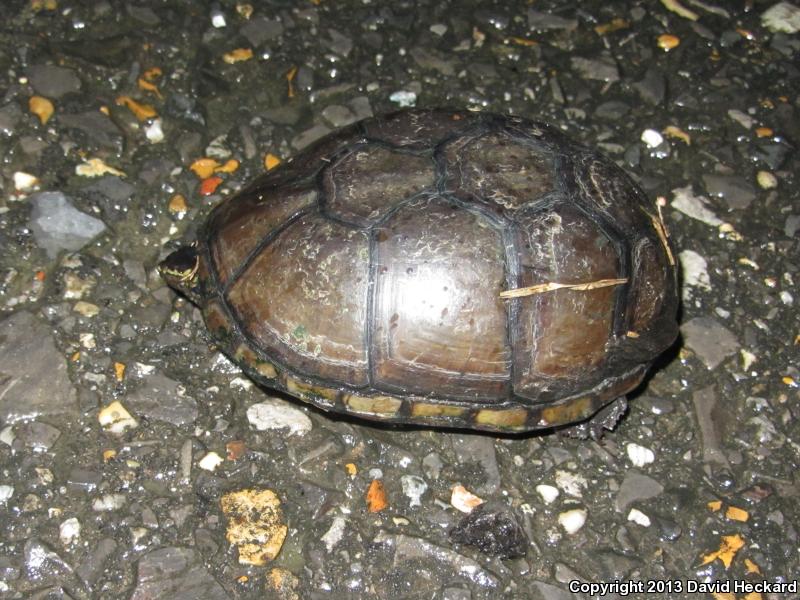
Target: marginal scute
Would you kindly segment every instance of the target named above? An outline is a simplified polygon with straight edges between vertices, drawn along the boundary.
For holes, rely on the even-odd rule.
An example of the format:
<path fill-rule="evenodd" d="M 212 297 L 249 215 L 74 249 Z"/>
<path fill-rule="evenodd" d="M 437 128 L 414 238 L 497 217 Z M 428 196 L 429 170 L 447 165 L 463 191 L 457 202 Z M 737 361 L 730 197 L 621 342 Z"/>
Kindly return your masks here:
<path fill-rule="evenodd" d="M 287 376 L 285 383 L 287 390 L 291 393 L 300 397 L 314 397 L 323 398 L 334 403 L 339 392 L 334 389 L 305 383 L 299 380 Z"/>
<path fill-rule="evenodd" d="M 204 317 L 206 325 L 209 330 L 213 335 L 226 337 L 230 334 L 232 327 L 226 313 L 217 300 L 210 300 L 204 308 Z"/>
<path fill-rule="evenodd" d="M 412 405 L 411 410 L 412 417 L 460 417 L 466 414 L 467 408 L 441 403 L 436 404 L 419 401 L 415 401 Z"/>
<path fill-rule="evenodd" d="M 655 317 L 660 314 L 663 306 L 664 294 L 669 288 L 664 252 L 648 239 L 642 239 L 635 248 L 633 255 L 633 275 L 631 289 L 631 311 L 629 329 L 636 332 L 640 332 L 647 329 Z"/>
<path fill-rule="evenodd" d="M 348 394 L 344 396 L 344 404 L 355 412 L 368 414 L 381 417 L 390 417 L 396 414 L 402 405 L 402 400 L 387 396 L 373 396 L 371 397 L 354 394 Z"/>
<path fill-rule="evenodd" d="M 572 399 L 567 402 L 543 408 L 540 414 L 542 426 L 552 427 L 575 422 L 580 421 L 591 416 L 595 412 L 596 408 L 589 397 L 582 397 L 584 398 Z"/>
<path fill-rule="evenodd" d="M 444 154 L 447 165 L 446 187 L 460 198 L 471 201 L 480 201 L 502 212 L 513 211 L 540 198 L 554 189 L 554 172 L 553 157 L 542 148 L 523 143 L 498 133 L 492 133 L 476 138 L 461 137 L 445 145 Z"/>
<path fill-rule="evenodd" d="M 345 155 L 324 171 L 323 182 L 326 212 L 336 218 L 361 227 L 372 226 L 403 200 L 432 187 L 435 182 L 435 166 L 431 156 L 419 156 L 396 152 L 377 145 L 362 145 Z"/>
<path fill-rule="evenodd" d="M 518 430 L 525 427 L 529 411 L 526 408 L 519 407 L 515 408 L 493 409 L 484 408 L 479 410 L 475 417 L 475 423 L 484 426 L 489 426 L 499 429 L 505 429 Z"/>

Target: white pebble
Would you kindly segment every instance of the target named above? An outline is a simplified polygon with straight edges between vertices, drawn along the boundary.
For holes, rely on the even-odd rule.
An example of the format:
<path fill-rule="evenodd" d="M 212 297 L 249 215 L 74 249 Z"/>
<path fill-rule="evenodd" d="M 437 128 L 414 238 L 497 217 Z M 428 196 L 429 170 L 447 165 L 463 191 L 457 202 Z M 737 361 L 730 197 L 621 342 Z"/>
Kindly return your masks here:
<path fill-rule="evenodd" d="M 430 26 L 429 29 L 431 32 L 439 36 L 443 36 L 446 32 L 448 28 L 445 24 L 438 23 L 440 24 L 435 24 Z"/>
<path fill-rule="evenodd" d="M 226 25 L 226 21 L 225 17 L 222 13 L 218 11 L 214 11 L 211 16 L 211 22 L 213 27 L 218 28 L 224 28 Z"/>
<path fill-rule="evenodd" d="M 4 503 L 8 501 L 13 495 L 14 491 L 14 487 L 10 485 L 0 485 L 0 503 Z"/>
<path fill-rule="evenodd" d="M 545 504 L 550 504 L 555 501 L 558 497 L 560 493 L 556 487 L 549 485 L 541 484 L 536 486 L 536 490 L 542 498 Z"/>
<path fill-rule="evenodd" d="M 80 523 L 77 518 L 72 517 L 60 524 L 59 531 L 59 538 L 64 545 L 68 545 L 80 537 L 81 527 Z"/>
<path fill-rule="evenodd" d="M 98 420 L 100 424 L 105 430 L 114 434 L 122 434 L 125 430 L 136 428 L 139 424 L 119 401 L 115 401 L 109 405 L 102 408 L 98 414 Z"/>
<path fill-rule="evenodd" d="M 96 342 L 94 334 L 90 333 L 79 333 L 79 339 L 82 346 L 87 349 L 94 349 L 96 346 Z"/>
<path fill-rule="evenodd" d="M 791 293 L 785 290 L 780 292 L 780 298 L 783 304 L 790 306 L 793 304 L 793 297 Z"/>
<path fill-rule="evenodd" d="M 645 447 L 635 443 L 628 443 L 626 449 L 629 460 L 637 467 L 642 467 L 655 461 L 655 457 L 653 451 Z"/>
<path fill-rule="evenodd" d="M 412 107 L 416 105 L 417 96 L 415 92 L 401 90 L 396 92 L 392 93 L 389 98 L 391 102 L 397 103 L 401 107 Z"/>
<path fill-rule="evenodd" d="M 198 466 L 203 469 L 212 472 L 224 461 L 216 452 L 209 452 L 198 462 Z"/>
<path fill-rule="evenodd" d="M 162 128 L 162 122 L 160 118 L 155 118 L 152 123 L 145 127 L 145 134 L 147 139 L 152 143 L 161 143 L 164 139 L 164 134 Z"/>
<path fill-rule="evenodd" d="M 679 258 L 683 280 L 684 288 L 683 293 L 685 301 L 691 296 L 691 288 L 707 290 L 711 289 L 710 277 L 707 268 L 707 262 L 704 257 L 692 250 L 687 250 L 680 251 Z"/>
<path fill-rule="evenodd" d="M 641 141 L 645 143 L 649 148 L 655 148 L 662 144 L 664 140 L 662 135 L 657 131 L 653 129 L 647 129 L 642 132 L 641 137 Z"/>
<path fill-rule="evenodd" d="M 13 430 L 13 426 L 9 425 L 0 430 L 0 442 L 4 443 L 10 446 L 12 445 L 15 438 L 16 437 Z"/>
<path fill-rule="evenodd" d="M 558 521 L 567 534 L 574 534 L 582 528 L 586 521 L 587 517 L 587 509 L 577 508 L 563 512 L 558 515 Z"/>
<path fill-rule="evenodd" d="M 428 486 L 424 479 L 418 476 L 412 475 L 405 475 L 401 477 L 401 483 L 403 492 L 410 500 L 409 505 L 412 507 L 421 505 L 421 498 L 427 489 Z"/>
<path fill-rule="evenodd" d="M 483 499 L 471 493 L 465 487 L 458 485 L 452 488 L 450 503 L 453 507 L 462 512 L 469 513 L 477 506 L 483 503 Z"/>
<path fill-rule="evenodd" d="M 764 12 L 761 17 L 762 24 L 771 31 L 792 34 L 800 31 L 800 8 L 788 2 L 778 2 Z"/>
<path fill-rule="evenodd" d="M 637 509 L 632 508 L 629 513 L 627 519 L 644 527 L 648 527 L 651 525 L 651 521 L 648 516 Z"/>
<path fill-rule="evenodd" d="M 326 533 L 322 536 L 321 540 L 325 545 L 328 552 L 330 553 L 336 544 L 342 539 L 345 530 L 346 520 L 344 517 L 338 516 L 333 519 L 332 524 Z"/>
<path fill-rule="evenodd" d="M 582 491 L 587 488 L 588 484 L 587 480 L 581 475 L 562 470 L 557 470 L 555 474 L 555 482 L 557 486 L 567 494 L 574 497 L 582 498 Z"/>
<path fill-rule="evenodd" d="M 126 499 L 123 494 L 106 494 L 101 497 L 96 499 L 92 503 L 92 508 L 94 511 L 101 512 L 113 511 L 122 507 L 125 503 Z"/>
<path fill-rule="evenodd" d="M 118 400 L 102 408 L 98 414 L 98 420 L 101 426 L 107 431 L 114 434 L 122 434 L 125 430 L 136 428 L 138 423 Z"/>
<path fill-rule="evenodd" d="M 301 410 L 278 398 L 270 398 L 262 402 L 251 406 L 247 409 L 247 417 L 250 424 L 259 431 L 279 429 L 288 429 L 288 435 L 304 435 L 312 430 L 312 423 L 309 417 Z"/>
<path fill-rule="evenodd" d="M 33 175 L 19 171 L 13 174 L 13 178 L 15 190 L 25 192 L 32 190 L 39 184 L 39 180 Z"/>

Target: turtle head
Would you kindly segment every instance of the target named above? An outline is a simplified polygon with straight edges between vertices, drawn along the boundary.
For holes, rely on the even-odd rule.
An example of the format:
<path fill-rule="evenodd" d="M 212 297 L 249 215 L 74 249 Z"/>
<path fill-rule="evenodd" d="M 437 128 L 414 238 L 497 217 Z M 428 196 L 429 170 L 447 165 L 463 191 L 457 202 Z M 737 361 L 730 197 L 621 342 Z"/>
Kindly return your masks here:
<path fill-rule="evenodd" d="M 185 296 L 195 304 L 202 307 L 204 303 L 204 297 L 199 277 L 201 257 L 196 247 L 196 243 L 189 246 L 182 246 L 167 256 L 158 266 L 159 272 L 168 285 Z"/>

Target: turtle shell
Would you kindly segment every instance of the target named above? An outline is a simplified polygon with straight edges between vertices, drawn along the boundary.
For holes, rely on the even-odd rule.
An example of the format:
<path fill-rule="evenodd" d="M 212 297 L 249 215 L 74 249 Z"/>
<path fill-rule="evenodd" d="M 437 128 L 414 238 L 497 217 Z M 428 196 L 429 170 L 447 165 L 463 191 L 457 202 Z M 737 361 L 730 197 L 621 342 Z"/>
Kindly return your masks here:
<path fill-rule="evenodd" d="M 193 272 L 206 323 L 223 350 L 261 384 L 284 391 L 321 408 L 379 420 L 491 430 L 516 431 L 550 428 L 584 420 L 638 385 L 652 361 L 676 340 L 678 299 L 674 256 L 658 213 L 635 183 L 618 166 L 546 125 L 516 117 L 464 111 L 412 110 L 364 120 L 329 136 L 218 205 L 209 216 L 195 245 L 200 260 Z"/>

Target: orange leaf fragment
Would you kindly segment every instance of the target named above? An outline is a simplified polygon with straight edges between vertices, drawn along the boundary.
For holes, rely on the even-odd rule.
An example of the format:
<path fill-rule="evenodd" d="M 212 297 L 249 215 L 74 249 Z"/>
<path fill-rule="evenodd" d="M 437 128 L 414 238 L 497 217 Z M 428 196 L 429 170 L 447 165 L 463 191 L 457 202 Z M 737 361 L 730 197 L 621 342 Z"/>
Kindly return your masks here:
<path fill-rule="evenodd" d="M 128 96 L 123 95 L 118 97 L 116 100 L 116 104 L 126 106 L 135 116 L 138 120 L 143 121 L 149 118 L 157 117 L 157 111 L 150 105 L 140 103 Z"/>
<path fill-rule="evenodd" d="M 230 159 L 223 165 L 219 166 L 214 169 L 214 172 L 232 173 L 236 171 L 240 164 L 238 160 L 234 159 Z"/>
<path fill-rule="evenodd" d="M 36 281 L 42 282 L 45 280 L 46 276 L 46 272 L 43 270 L 39 270 L 35 272 L 34 277 Z"/>
<path fill-rule="evenodd" d="M 222 55 L 223 61 L 228 64 L 232 64 L 249 60 L 253 58 L 253 53 L 252 49 L 248 48 L 238 48 Z"/>
<path fill-rule="evenodd" d="M 745 558 L 744 561 L 746 570 L 746 574 L 755 574 L 762 575 L 760 568 L 755 562 L 748 558 Z"/>
<path fill-rule="evenodd" d="M 387 508 L 389 504 L 383 483 L 377 479 L 373 479 L 366 494 L 366 501 L 369 512 L 374 513 L 379 512 Z"/>
<path fill-rule="evenodd" d="M 768 127 L 760 127 L 755 130 L 757 137 L 762 138 L 767 137 L 771 137 L 774 133 L 772 129 Z"/>
<path fill-rule="evenodd" d="M 150 92 L 157 96 L 159 99 L 163 98 L 157 86 L 144 78 L 145 77 L 141 77 L 136 81 L 140 89 Z"/>
<path fill-rule="evenodd" d="M 716 501 L 711 501 L 707 503 L 707 507 L 713 512 L 716 512 L 720 510 L 722 506 L 722 502 L 718 500 L 714 500 Z"/>
<path fill-rule="evenodd" d="M 170 199 L 168 205 L 168 209 L 171 213 L 175 214 L 179 214 L 185 213 L 188 209 L 187 203 L 185 197 L 181 194 L 174 194 Z"/>
<path fill-rule="evenodd" d="M 29 100 L 29 108 L 30 112 L 38 117 L 43 125 L 50 119 L 54 111 L 54 106 L 50 100 L 41 96 L 34 95 Z"/>
<path fill-rule="evenodd" d="M 348 463 L 345 465 L 345 469 L 347 473 L 350 477 L 355 477 L 358 471 L 357 466 L 353 463 Z"/>
<path fill-rule="evenodd" d="M 289 98 L 293 98 L 295 96 L 295 92 L 294 88 L 293 81 L 298 71 L 298 67 L 293 65 L 287 73 L 286 77 L 288 85 L 288 91 L 287 93 Z"/>
<path fill-rule="evenodd" d="M 670 34 L 663 34 L 658 37 L 657 42 L 660 48 L 666 51 L 672 50 L 680 44 L 680 40 L 677 36 Z"/>
<path fill-rule="evenodd" d="M 115 376 L 116 380 L 121 382 L 124 378 L 124 376 L 126 369 L 126 364 L 119 362 L 114 362 L 114 368 Z"/>
<path fill-rule="evenodd" d="M 234 440 L 226 443 L 227 459 L 234 461 L 242 457 L 246 452 L 247 448 L 244 442 L 240 440 Z"/>
<path fill-rule="evenodd" d="M 213 194 L 219 186 L 223 181 L 219 176 L 214 176 L 205 179 L 201 182 L 199 192 L 201 195 L 206 196 Z"/>
<path fill-rule="evenodd" d="M 271 153 L 267 153 L 264 159 L 264 163 L 265 167 L 268 171 L 276 167 L 281 163 L 281 159 L 275 155 Z"/>
<path fill-rule="evenodd" d="M 519 37 L 511 37 L 510 40 L 516 44 L 522 46 L 529 47 L 538 46 L 539 42 L 531 39 Z"/>
<path fill-rule="evenodd" d="M 723 563 L 726 569 L 728 569 L 738 551 L 744 546 L 745 542 L 744 538 L 738 534 L 722 536 L 719 549 L 702 557 L 702 565 L 708 564 L 718 559 Z"/>
<path fill-rule="evenodd" d="M 742 600 L 763 600 L 763 595 L 759 592 L 754 591 L 749 593 L 744 596 Z"/>
<path fill-rule="evenodd" d="M 205 179 L 210 177 L 220 165 L 216 160 L 209 158 L 200 158 L 192 163 L 190 169 L 201 179 Z"/>
<path fill-rule="evenodd" d="M 711 595 L 714 600 L 736 600 L 736 596 L 730 592 L 711 592 Z"/>
<path fill-rule="evenodd" d="M 597 25 L 594 29 L 597 34 L 602 36 L 603 35 L 623 29 L 627 28 L 631 25 L 627 20 L 619 17 L 615 17 L 610 23 Z"/>
<path fill-rule="evenodd" d="M 749 517 L 749 513 L 745 510 L 734 506 L 729 506 L 726 511 L 726 518 L 737 521 L 744 522 L 748 521 Z"/>

